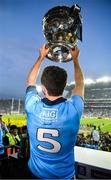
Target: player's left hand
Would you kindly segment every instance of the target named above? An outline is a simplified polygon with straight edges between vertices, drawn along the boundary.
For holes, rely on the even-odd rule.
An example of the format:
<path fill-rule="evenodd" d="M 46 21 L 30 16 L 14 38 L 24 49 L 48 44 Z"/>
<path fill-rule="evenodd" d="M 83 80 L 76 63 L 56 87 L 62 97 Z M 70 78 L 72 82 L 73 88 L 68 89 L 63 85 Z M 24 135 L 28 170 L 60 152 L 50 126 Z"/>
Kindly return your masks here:
<path fill-rule="evenodd" d="M 47 45 L 43 44 L 39 50 L 39 54 L 41 59 L 44 59 L 49 51 L 49 47 Z"/>

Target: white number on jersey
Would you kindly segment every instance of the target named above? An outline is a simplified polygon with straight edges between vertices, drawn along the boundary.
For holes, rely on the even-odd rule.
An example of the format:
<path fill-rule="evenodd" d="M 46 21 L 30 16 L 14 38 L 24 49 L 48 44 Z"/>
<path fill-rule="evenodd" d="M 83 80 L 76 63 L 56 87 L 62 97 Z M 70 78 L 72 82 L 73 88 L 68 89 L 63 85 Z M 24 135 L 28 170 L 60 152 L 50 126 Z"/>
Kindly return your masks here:
<path fill-rule="evenodd" d="M 54 129 L 47 129 L 39 128 L 37 134 L 37 139 L 42 142 L 47 142 L 52 144 L 53 146 L 51 149 L 43 147 L 44 146 L 38 145 L 38 147 L 39 149 L 44 151 L 52 153 L 56 153 L 59 152 L 59 151 L 61 147 L 60 143 L 55 140 L 52 140 L 54 139 L 44 137 L 44 134 L 51 134 L 52 137 L 58 137 L 59 135 L 59 134 L 58 130 Z"/>

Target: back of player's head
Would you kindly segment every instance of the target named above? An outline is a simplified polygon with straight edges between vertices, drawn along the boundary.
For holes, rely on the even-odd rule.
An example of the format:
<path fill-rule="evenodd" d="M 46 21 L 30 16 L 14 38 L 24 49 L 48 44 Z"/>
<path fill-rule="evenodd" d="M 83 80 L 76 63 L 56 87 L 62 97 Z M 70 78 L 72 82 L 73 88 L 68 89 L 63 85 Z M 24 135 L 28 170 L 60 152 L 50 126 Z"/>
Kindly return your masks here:
<path fill-rule="evenodd" d="M 45 68 L 41 77 L 41 84 L 44 85 L 47 90 L 49 95 L 52 96 L 57 96 L 62 95 L 64 89 L 66 85 L 67 79 L 67 72 L 63 69 L 57 66 L 49 66 Z"/>

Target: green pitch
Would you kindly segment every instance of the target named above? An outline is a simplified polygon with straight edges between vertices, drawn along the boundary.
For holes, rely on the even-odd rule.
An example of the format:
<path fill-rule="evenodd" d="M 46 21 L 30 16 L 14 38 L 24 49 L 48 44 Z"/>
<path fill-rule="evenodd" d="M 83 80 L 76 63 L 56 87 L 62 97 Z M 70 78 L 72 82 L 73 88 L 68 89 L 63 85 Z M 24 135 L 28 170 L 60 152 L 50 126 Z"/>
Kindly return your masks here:
<path fill-rule="evenodd" d="M 81 125 L 95 125 L 96 127 L 100 126 L 102 132 L 110 132 L 111 134 L 111 118 L 105 118 L 105 117 L 98 119 L 100 118 L 92 117 L 83 117 L 85 118 L 81 118 Z M 3 115 L 3 119 L 2 117 L 3 121 L 7 124 L 10 123 L 11 125 L 14 124 L 18 126 L 18 127 L 22 127 L 22 126 L 26 125 L 26 115 L 16 114 L 13 115 L 13 114 L 9 115 Z"/>
<path fill-rule="evenodd" d="M 97 127 L 100 126 L 102 132 L 110 132 L 111 134 L 111 118 L 107 118 L 103 117 L 104 118 L 90 117 L 84 117 L 86 118 L 82 118 L 81 121 L 81 125 L 92 125 Z"/>

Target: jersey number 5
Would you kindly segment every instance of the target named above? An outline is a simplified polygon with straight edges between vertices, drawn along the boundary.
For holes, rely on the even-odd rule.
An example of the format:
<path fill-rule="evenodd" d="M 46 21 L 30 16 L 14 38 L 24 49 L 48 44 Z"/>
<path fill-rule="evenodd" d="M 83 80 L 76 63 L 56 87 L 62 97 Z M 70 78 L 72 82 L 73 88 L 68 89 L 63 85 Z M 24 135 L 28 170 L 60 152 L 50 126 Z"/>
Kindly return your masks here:
<path fill-rule="evenodd" d="M 58 130 L 54 129 L 47 129 L 39 128 L 37 134 L 37 139 L 42 142 L 47 142 L 52 144 L 53 146 L 51 149 L 44 147 L 40 145 L 38 145 L 38 148 L 41 150 L 52 153 L 56 153 L 59 152 L 59 151 L 61 147 L 60 143 L 55 140 L 51 139 L 54 137 L 58 137 L 59 135 L 59 134 Z M 53 137 L 51 138 L 44 137 L 44 134 L 49 134 Z"/>

